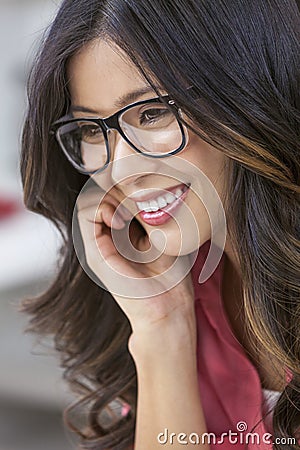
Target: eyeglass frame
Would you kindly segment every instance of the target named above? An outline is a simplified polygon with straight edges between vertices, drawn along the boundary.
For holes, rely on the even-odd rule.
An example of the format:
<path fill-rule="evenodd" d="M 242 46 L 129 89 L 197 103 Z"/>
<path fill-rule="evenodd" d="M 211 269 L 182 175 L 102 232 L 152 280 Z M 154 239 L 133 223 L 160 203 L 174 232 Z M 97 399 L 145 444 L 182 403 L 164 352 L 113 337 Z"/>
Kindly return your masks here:
<path fill-rule="evenodd" d="M 174 100 L 170 99 L 170 95 L 164 95 L 162 96 L 136 102 L 127 105 L 110 116 L 105 118 L 93 117 L 67 118 L 68 116 L 63 117 L 53 123 L 50 128 L 50 134 L 55 136 L 58 143 L 61 149 L 71 164 L 80 172 L 86 175 L 92 175 L 96 173 L 101 172 L 107 168 L 111 160 L 111 152 L 107 132 L 112 129 L 116 130 L 126 142 L 132 148 L 137 152 L 147 157 L 154 158 L 163 158 L 174 155 L 183 150 L 186 145 L 187 141 L 185 130 L 180 118 L 181 109 L 176 105 Z M 181 145 L 175 150 L 161 155 L 146 153 L 136 147 L 126 136 L 119 123 L 119 116 L 135 106 L 150 104 L 151 103 L 159 103 L 166 104 L 174 114 L 180 129 L 182 137 Z M 83 169 L 73 160 L 60 141 L 58 131 L 61 126 L 66 125 L 80 121 L 95 123 L 102 129 L 104 138 L 107 157 L 105 164 L 97 170 L 89 171 Z"/>

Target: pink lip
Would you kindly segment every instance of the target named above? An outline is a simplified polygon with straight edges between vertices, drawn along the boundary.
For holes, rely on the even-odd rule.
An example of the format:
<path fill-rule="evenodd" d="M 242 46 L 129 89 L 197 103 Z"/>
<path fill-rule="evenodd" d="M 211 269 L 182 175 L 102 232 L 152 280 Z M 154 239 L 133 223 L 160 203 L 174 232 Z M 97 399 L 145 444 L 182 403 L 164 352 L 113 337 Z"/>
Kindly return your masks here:
<path fill-rule="evenodd" d="M 139 211 L 139 215 L 142 220 L 149 225 L 156 226 L 161 225 L 165 223 L 173 217 L 175 211 L 181 206 L 189 191 L 189 186 L 186 191 L 182 193 L 182 195 L 172 203 L 161 209 L 155 212 L 151 212 Z"/>
<path fill-rule="evenodd" d="M 130 195 L 127 197 L 136 202 L 141 202 L 151 200 L 156 198 L 162 195 L 166 195 L 166 191 L 171 192 L 177 192 L 175 191 L 179 188 L 183 188 L 187 185 L 183 183 L 176 186 L 168 187 L 170 188 L 165 188 L 164 190 L 160 190 L 156 189 L 151 194 L 151 191 L 148 195 L 142 196 L 136 196 L 134 195 L 130 196 Z"/>

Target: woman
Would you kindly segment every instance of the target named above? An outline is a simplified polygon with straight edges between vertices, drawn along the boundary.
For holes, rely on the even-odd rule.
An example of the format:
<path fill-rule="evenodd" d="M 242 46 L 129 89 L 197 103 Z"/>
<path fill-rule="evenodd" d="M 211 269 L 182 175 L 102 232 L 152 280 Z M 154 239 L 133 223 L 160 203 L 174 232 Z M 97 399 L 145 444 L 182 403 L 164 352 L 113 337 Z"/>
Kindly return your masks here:
<path fill-rule="evenodd" d="M 80 431 L 84 448 L 151 449 L 167 447 L 232 448 L 298 448 L 296 438 L 300 423 L 299 197 L 299 11 L 295 0 L 207 1 L 64 0 L 44 42 L 33 71 L 29 87 L 29 108 L 23 135 L 22 172 L 26 206 L 52 220 L 64 235 L 62 261 L 57 279 L 46 293 L 25 303 L 25 311 L 32 315 L 32 330 L 54 335 L 68 382 L 83 396 L 79 406 L 89 421 Z M 205 278 L 199 281 L 211 243 L 216 250 Z M 129 228 L 132 255 L 120 252 Z M 117 405 L 123 405 L 121 415 L 107 415 Z M 217 250 L 224 251 L 220 261 Z M 221 211 L 227 220 L 227 232 Z M 150 259 L 144 259 L 150 249 Z"/>

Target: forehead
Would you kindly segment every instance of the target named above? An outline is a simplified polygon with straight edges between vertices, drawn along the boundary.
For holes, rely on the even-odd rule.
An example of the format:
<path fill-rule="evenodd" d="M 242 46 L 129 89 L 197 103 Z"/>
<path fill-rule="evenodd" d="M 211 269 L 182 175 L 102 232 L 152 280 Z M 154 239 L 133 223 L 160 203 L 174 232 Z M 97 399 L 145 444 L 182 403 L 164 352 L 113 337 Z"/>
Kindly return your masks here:
<path fill-rule="evenodd" d="M 144 88 L 147 84 L 137 69 L 124 52 L 114 45 L 101 40 L 97 40 L 87 45 L 71 58 L 68 65 L 67 72 L 70 93 L 73 104 L 85 105 L 93 109 L 98 110 L 101 106 L 101 110 L 109 110 L 114 100 L 122 96 L 128 92 Z"/>

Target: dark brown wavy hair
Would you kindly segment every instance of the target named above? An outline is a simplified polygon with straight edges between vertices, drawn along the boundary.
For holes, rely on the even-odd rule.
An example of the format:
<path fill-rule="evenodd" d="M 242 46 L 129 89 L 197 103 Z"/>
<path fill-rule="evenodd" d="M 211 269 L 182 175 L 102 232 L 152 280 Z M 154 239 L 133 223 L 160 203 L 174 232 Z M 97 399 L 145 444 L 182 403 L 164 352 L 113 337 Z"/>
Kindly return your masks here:
<path fill-rule="evenodd" d="M 200 137 L 229 156 L 232 167 L 227 182 L 227 206 L 229 231 L 241 269 L 247 325 L 266 351 L 272 354 L 291 372 L 292 377 L 275 406 L 273 424 L 276 437 L 294 437 L 300 424 L 300 244 L 299 199 L 300 195 L 299 102 L 299 41 L 300 23 L 299 6 L 295 0 L 165 0 L 64 0 L 44 39 L 29 81 L 29 106 L 23 133 L 21 169 L 26 207 L 48 218 L 60 229 L 64 239 L 58 275 L 48 290 L 38 297 L 24 301 L 24 310 L 31 315 L 31 329 L 38 333 L 53 335 L 67 381 L 81 395 L 80 410 L 86 413 L 87 423 L 80 431 L 83 448 L 97 450 L 108 448 L 121 450 L 133 444 L 137 394 L 135 366 L 126 346 L 131 332 L 129 321 L 110 294 L 93 283 L 80 266 L 73 248 L 71 226 L 73 210 L 77 196 L 87 179 L 68 163 L 49 131 L 51 123 L 67 113 L 70 101 L 66 68 L 69 58 L 95 38 L 115 43 L 126 52 L 149 83 L 157 80 L 189 117 Z M 104 424 L 104 414 L 114 400 L 125 400 L 132 408 L 127 416 Z M 275 444 L 274 448 L 280 450 L 299 447 Z"/>

